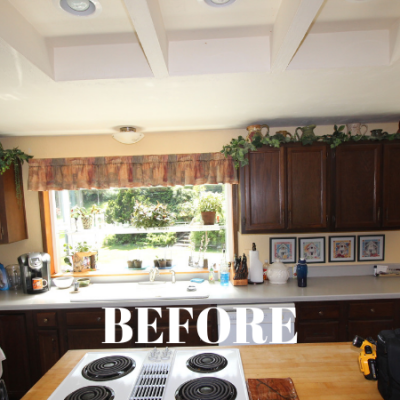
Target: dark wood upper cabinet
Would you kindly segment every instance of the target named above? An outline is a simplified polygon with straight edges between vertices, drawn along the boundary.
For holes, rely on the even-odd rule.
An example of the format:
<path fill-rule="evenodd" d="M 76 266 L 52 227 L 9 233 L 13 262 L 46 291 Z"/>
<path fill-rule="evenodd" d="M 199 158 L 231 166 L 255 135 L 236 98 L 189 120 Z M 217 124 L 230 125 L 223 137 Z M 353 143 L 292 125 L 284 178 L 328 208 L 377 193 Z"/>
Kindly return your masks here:
<path fill-rule="evenodd" d="M 27 232 L 25 210 L 24 198 L 22 198 L 21 204 L 18 204 L 16 193 L 15 177 L 14 172 L 14 167 L 9 168 L 3 175 L 0 175 L 0 244 L 4 244 L 11 243 L 26 239 L 28 238 Z M 20 176 L 22 195 L 23 197 L 22 177 L 21 166 L 19 172 Z"/>
<path fill-rule="evenodd" d="M 286 170 L 285 149 L 282 145 L 279 149 L 265 146 L 258 151 L 249 153 L 249 164 L 241 169 L 241 203 L 242 225 L 242 233 L 252 233 L 272 231 L 280 231 L 285 229 L 285 202 Z"/>
<path fill-rule="evenodd" d="M 328 227 L 327 192 L 327 169 L 328 147 L 326 144 L 317 144 L 310 146 L 299 145 L 289 145 L 287 148 L 287 171 L 288 221 L 287 226 L 288 230 L 324 230 Z"/>
<path fill-rule="evenodd" d="M 382 157 L 383 145 L 380 143 L 348 143 L 340 146 L 336 149 L 335 170 L 336 174 L 335 181 L 335 226 L 336 230 L 350 230 L 348 229 L 361 230 L 379 228 L 381 225 L 381 218 L 382 206 L 381 202 L 382 182 Z"/>
<path fill-rule="evenodd" d="M 399 205 L 400 193 L 400 143 L 386 143 L 383 145 L 384 151 L 383 178 L 383 211 L 382 226 L 385 228 L 400 228 L 400 209 Z"/>

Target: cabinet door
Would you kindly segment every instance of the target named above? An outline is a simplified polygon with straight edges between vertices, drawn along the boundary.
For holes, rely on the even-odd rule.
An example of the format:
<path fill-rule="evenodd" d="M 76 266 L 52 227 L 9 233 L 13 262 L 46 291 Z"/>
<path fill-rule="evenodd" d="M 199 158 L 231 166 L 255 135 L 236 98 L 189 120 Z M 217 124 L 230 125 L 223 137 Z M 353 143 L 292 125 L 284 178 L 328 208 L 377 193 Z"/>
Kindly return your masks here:
<path fill-rule="evenodd" d="M 339 327 L 340 325 L 338 321 L 333 321 L 317 322 L 311 321 L 309 322 L 300 322 L 297 327 L 298 331 L 298 343 L 309 343 L 332 342 L 339 342 Z"/>
<path fill-rule="evenodd" d="M 360 336 L 364 338 L 371 337 L 376 339 L 380 331 L 385 330 L 391 330 L 397 328 L 395 325 L 393 320 L 364 320 L 366 321 L 358 320 L 350 320 L 348 324 L 348 340 L 352 341 L 356 335 Z"/>
<path fill-rule="evenodd" d="M 4 379 L 10 399 L 20 399 L 30 388 L 32 383 L 31 379 L 29 361 L 29 352 L 27 336 L 27 323 L 24 314 L 17 314 L 13 315 L 0 315 L 0 346 L 6 355 L 6 359 L 3 363 L 3 374 L 2 379 Z"/>
<path fill-rule="evenodd" d="M 287 148 L 288 182 L 288 229 L 299 230 L 326 229 L 328 224 L 327 203 L 327 157 L 328 147 L 324 144 L 318 144 L 320 145 L 306 146 L 301 145 Z"/>
<path fill-rule="evenodd" d="M 400 143 L 384 143 L 384 157 L 383 180 L 383 227 L 398 228 L 400 227 L 400 209 L 399 205 L 400 193 Z"/>
<path fill-rule="evenodd" d="M 20 176 L 22 199 L 20 203 L 17 201 L 14 168 L 12 167 L 2 175 L 0 175 L 0 244 L 11 243 L 18 241 L 23 240 L 28 238 L 27 232 L 24 199 L 23 194 L 21 166 L 19 172 Z"/>
<path fill-rule="evenodd" d="M 241 170 L 241 193 L 242 233 L 256 233 L 274 231 L 280 231 L 285 230 L 285 151 L 283 146 L 278 149 L 269 147 L 263 147 L 258 151 L 249 154 L 249 164 Z"/>
<path fill-rule="evenodd" d="M 38 338 L 40 355 L 41 373 L 43 376 L 60 358 L 59 343 L 58 339 L 57 330 L 41 330 L 37 332 Z"/>
<path fill-rule="evenodd" d="M 335 229 L 356 229 L 379 228 L 381 225 L 381 189 L 382 185 L 381 178 L 382 148 L 382 144 L 376 143 L 346 144 L 339 146 L 336 150 L 335 170 L 336 174 L 335 183 L 336 216 Z"/>
<path fill-rule="evenodd" d="M 134 347 L 134 335 L 128 342 L 118 343 L 122 338 L 122 329 L 116 329 L 115 340 L 117 343 L 113 344 L 107 343 L 103 343 L 105 340 L 105 329 L 103 328 L 101 329 L 68 329 L 67 334 L 68 350 L 89 349 L 104 349 L 127 348 Z"/>

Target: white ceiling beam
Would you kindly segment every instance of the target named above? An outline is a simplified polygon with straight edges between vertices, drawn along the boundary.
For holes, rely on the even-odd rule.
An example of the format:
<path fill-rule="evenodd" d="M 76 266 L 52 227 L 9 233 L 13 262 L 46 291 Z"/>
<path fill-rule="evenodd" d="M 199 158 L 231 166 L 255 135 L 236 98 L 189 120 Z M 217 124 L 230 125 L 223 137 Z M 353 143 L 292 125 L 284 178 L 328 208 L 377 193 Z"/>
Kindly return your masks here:
<path fill-rule="evenodd" d="M 289 64 L 307 33 L 315 17 L 323 4 L 325 0 L 282 0 L 282 2 L 274 26 L 272 48 L 272 64 L 271 68 L 272 72 L 277 72 L 284 71 Z"/>
<path fill-rule="evenodd" d="M 158 0 L 124 0 L 127 9 L 143 50 L 153 73 L 156 78 L 164 78 L 169 76 L 168 69 L 168 41 Z"/>
<path fill-rule="evenodd" d="M 52 56 L 44 39 L 19 13 L 8 1 L 0 1 L 0 38 L 4 40 L 8 45 L 50 77 L 53 78 L 53 73 Z"/>

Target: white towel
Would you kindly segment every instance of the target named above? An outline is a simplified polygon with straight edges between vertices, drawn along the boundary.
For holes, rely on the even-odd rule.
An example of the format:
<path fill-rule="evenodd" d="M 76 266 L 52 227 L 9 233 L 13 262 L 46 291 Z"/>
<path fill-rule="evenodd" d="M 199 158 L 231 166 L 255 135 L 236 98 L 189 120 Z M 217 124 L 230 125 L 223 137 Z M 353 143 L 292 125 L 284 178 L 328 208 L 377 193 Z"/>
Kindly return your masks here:
<path fill-rule="evenodd" d="M 5 355 L 1 348 L 0 349 L 0 378 L 1 378 L 3 370 L 2 369 L 2 361 L 6 359 Z"/>

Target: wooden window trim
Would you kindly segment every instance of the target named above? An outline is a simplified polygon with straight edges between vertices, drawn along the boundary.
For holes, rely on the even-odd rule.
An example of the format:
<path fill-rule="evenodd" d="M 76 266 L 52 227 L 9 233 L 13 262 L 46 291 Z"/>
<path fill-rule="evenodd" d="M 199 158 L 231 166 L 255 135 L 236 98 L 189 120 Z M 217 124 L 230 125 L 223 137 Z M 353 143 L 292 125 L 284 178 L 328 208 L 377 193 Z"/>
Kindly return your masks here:
<path fill-rule="evenodd" d="M 51 273 L 52 275 L 56 273 L 55 266 L 54 252 L 53 239 L 52 241 L 53 236 L 51 220 L 50 195 L 50 191 L 42 191 L 38 192 L 39 198 L 39 203 L 41 223 L 42 236 L 43 246 L 43 251 L 49 254 L 51 259 Z"/>
<path fill-rule="evenodd" d="M 43 251 L 49 254 L 51 259 L 51 275 L 54 275 L 58 273 L 55 267 L 55 257 L 53 241 L 53 232 L 51 220 L 50 191 L 38 191 L 41 224 L 43 247 Z M 239 196 L 238 185 L 234 184 L 232 187 L 232 208 L 234 248 L 234 253 L 238 255 L 238 241 L 239 219 Z M 87 273 L 81 273 L 76 275 L 92 275 L 93 271 L 91 274 Z M 140 275 L 142 274 L 135 271 L 134 275 Z M 203 271 L 197 271 L 195 272 L 203 273 Z M 133 275 L 130 273 L 126 275 Z M 107 276 L 111 274 L 104 274 Z"/>

